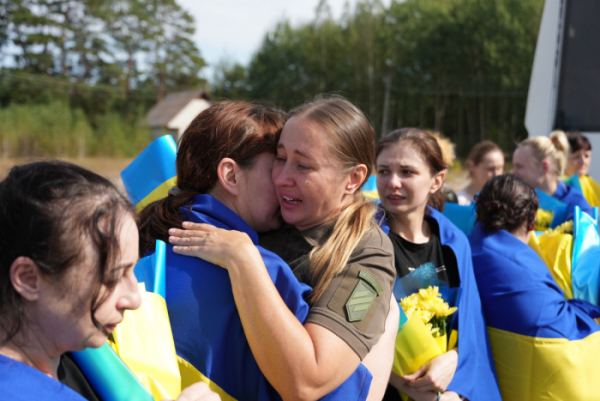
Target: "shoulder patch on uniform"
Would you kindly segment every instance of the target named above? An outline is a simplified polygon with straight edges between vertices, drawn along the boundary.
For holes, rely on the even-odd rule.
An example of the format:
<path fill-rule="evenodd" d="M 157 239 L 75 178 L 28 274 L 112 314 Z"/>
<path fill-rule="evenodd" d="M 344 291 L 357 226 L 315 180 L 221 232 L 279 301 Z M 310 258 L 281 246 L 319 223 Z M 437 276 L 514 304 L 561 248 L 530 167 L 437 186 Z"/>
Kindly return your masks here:
<path fill-rule="evenodd" d="M 378 296 L 382 294 L 383 290 L 381 286 L 377 280 L 370 274 L 366 271 L 364 270 L 360 270 L 359 274 L 359 278 L 363 279 L 369 283 L 377 293 Z"/>
<path fill-rule="evenodd" d="M 367 314 L 368 311 L 375 299 L 379 294 L 375 286 L 370 283 L 371 282 L 359 274 L 360 279 L 353 291 L 345 306 L 347 311 L 349 323 L 362 320 Z M 368 278 L 376 284 L 381 291 L 381 287 L 377 281 L 369 274 L 361 270 L 361 273 L 365 273 Z"/>

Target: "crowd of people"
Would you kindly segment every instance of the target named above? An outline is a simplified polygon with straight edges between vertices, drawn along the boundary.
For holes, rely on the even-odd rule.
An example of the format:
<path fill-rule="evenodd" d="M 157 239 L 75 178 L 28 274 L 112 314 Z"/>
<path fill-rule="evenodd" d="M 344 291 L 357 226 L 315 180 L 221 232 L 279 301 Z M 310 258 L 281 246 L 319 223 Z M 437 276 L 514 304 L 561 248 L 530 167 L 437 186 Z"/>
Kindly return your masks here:
<path fill-rule="evenodd" d="M 456 193 L 459 205 L 476 205 L 476 225 L 469 238 L 444 215 L 444 184 L 449 166 L 435 136 L 419 128 L 400 128 L 377 140 L 373 127 L 360 109 L 342 97 L 319 97 L 286 113 L 272 107 L 235 101 L 216 102 L 196 117 L 181 138 L 176 160 L 177 184 L 164 197 L 138 212 L 109 180 L 66 162 L 37 162 L 13 168 L 0 186 L 0 389 L 12 400 L 101 400 L 68 352 L 103 345 L 123 318 L 123 312 L 141 307 L 134 267 L 139 258 L 154 254 L 156 240 L 166 241 L 166 303 L 177 355 L 198 370 L 204 380 L 184 390 L 177 400 L 397 400 L 516 400 L 555 399 L 586 400 L 596 392 L 586 380 L 598 375 L 595 361 L 600 350 L 600 307 L 581 300 L 567 300 L 542 260 L 527 244 L 535 223 L 539 190 L 567 205 L 572 219 L 575 206 L 592 215 L 592 209 L 581 191 L 562 182 L 565 172 L 587 178 L 591 153 L 589 141 L 579 133 L 554 132 L 550 137 L 529 138 L 520 143 L 512 156 L 513 174 L 504 173 L 504 152 L 490 140 L 477 144 L 468 156 L 469 185 Z M 437 280 L 459 294 L 451 329 L 458 338 L 451 348 L 405 376 L 391 371 L 399 346 L 395 339 L 404 316 L 393 293 L 398 281 L 433 263 Z M 550 352 L 568 358 L 525 358 L 536 353 L 535 340 L 557 340 Z M 371 175 L 376 175 L 379 203 L 365 197 L 361 189 Z M 577 350 L 566 347 L 577 339 Z"/>

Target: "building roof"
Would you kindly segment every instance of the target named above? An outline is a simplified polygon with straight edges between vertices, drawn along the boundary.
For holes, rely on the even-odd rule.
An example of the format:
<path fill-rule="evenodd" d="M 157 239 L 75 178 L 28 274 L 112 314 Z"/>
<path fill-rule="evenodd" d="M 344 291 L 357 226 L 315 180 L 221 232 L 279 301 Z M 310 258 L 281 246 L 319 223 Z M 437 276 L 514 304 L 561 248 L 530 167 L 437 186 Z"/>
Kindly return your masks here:
<path fill-rule="evenodd" d="M 147 122 L 150 127 L 165 127 L 192 99 L 204 99 L 210 102 L 210 97 L 202 90 L 195 90 L 193 91 L 188 91 L 176 92 L 169 94 L 154 106 L 148 113 L 146 117 Z"/>

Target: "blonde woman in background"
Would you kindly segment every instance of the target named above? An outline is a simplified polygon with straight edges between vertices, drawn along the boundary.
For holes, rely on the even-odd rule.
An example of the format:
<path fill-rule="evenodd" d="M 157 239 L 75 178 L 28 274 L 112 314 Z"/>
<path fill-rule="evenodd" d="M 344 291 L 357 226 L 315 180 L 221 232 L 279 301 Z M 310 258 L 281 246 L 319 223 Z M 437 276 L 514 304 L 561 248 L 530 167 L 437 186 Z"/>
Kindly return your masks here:
<path fill-rule="evenodd" d="M 479 193 L 484 184 L 490 179 L 496 176 L 503 174 L 504 168 L 504 155 L 501 149 L 494 143 L 490 141 L 483 141 L 478 143 L 474 146 L 469 154 L 467 161 L 467 167 L 469 171 L 470 182 L 467 186 L 457 193 L 458 200 L 458 204 L 467 206 L 474 202 L 475 195 Z"/>
<path fill-rule="evenodd" d="M 513 155 L 514 174 L 523 180 L 532 187 L 545 193 L 570 206 L 567 220 L 572 219 L 574 207 L 579 206 L 584 213 L 592 214 L 592 209 L 580 191 L 560 181 L 560 177 L 563 175 L 570 147 L 566 135 L 561 131 L 553 131 L 550 137 L 539 136 L 526 139 L 519 144 Z"/>

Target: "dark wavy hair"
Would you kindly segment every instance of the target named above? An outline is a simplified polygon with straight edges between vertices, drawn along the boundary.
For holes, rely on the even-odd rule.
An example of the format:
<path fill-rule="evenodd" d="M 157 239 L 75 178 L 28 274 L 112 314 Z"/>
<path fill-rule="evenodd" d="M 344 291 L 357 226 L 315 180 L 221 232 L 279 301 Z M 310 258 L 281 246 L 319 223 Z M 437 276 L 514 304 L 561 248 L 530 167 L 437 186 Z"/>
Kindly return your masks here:
<path fill-rule="evenodd" d="M 448 168 L 448 166 L 444 161 L 442 152 L 438 142 L 434 136 L 427 132 L 417 128 L 402 128 L 393 131 L 381 138 L 377 144 L 376 151 L 376 159 L 383 150 L 399 142 L 409 142 L 413 147 L 421 156 L 429 167 L 431 174 L 434 175 Z M 437 191 L 429 196 L 428 204 L 440 211 L 444 210 L 444 200 L 443 185 Z"/>
<path fill-rule="evenodd" d="M 512 233 L 526 222 L 528 229 L 533 229 L 536 217 L 536 213 L 539 203 L 537 195 L 534 190 L 526 183 L 515 175 L 507 173 L 490 179 L 483 187 L 476 199 L 477 220 L 483 224 L 485 230 L 492 233 L 502 229 Z"/>
<path fill-rule="evenodd" d="M 121 251 L 117 233 L 124 215 L 136 216 L 133 205 L 120 193 L 110 181 L 94 173 L 73 164 L 57 161 L 44 161 L 13 167 L 6 178 L 0 183 L 0 318 L 0 346 L 11 340 L 20 330 L 25 320 L 23 299 L 12 285 L 10 277 L 11 264 L 19 257 L 24 256 L 35 262 L 42 274 L 51 279 L 57 280 L 63 277 L 67 271 L 83 261 L 88 253 L 83 251 L 91 243 L 97 257 L 97 282 L 92 295 L 91 316 L 95 326 L 100 327 L 94 316 L 96 310 L 106 299 L 118 281 L 113 269 Z M 104 297 L 99 296 L 103 283 L 109 290 Z"/>
<path fill-rule="evenodd" d="M 286 117 L 286 113 L 272 107 L 239 101 L 227 101 L 213 104 L 196 117 L 181 137 L 176 160 L 178 194 L 169 196 L 150 204 L 140 212 L 140 257 L 147 251 L 154 248 L 156 239 L 168 242 L 168 229 L 181 226 L 182 220 L 178 210 L 190 202 L 196 195 L 209 193 L 218 181 L 217 167 L 223 158 L 231 158 L 243 169 L 252 168 L 258 156 L 265 152 L 276 153 L 276 148 Z"/>
<path fill-rule="evenodd" d="M 591 144 L 589 141 L 589 139 L 578 131 L 570 131 L 566 133 L 566 134 L 572 153 L 579 151 L 579 150 L 590 151 L 592 150 Z"/>

